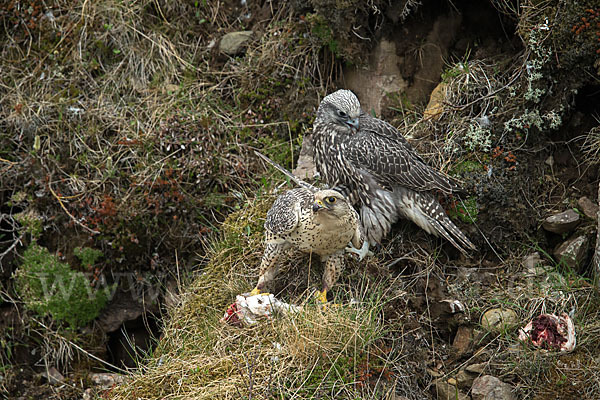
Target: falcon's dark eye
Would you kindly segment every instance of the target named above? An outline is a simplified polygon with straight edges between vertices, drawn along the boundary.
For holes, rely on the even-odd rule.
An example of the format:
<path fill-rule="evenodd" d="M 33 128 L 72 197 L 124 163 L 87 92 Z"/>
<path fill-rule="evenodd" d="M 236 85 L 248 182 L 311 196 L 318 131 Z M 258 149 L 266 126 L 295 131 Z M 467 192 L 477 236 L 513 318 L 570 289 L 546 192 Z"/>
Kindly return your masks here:
<path fill-rule="evenodd" d="M 326 197 L 326 201 L 330 204 L 334 204 L 336 202 L 336 198 L 332 196 L 327 198 Z"/>
<path fill-rule="evenodd" d="M 338 110 L 338 116 L 345 118 L 348 116 L 344 111 Z"/>

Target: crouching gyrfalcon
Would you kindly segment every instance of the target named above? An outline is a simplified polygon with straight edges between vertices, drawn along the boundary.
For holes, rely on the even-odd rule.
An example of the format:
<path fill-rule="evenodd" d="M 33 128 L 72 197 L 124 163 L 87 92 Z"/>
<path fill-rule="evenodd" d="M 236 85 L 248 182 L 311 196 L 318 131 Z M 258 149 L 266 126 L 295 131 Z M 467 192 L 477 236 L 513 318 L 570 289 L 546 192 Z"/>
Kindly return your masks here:
<path fill-rule="evenodd" d="M 357 97 L 350 90 L 339 90 L 323 98 L 319 106 L 313 128 L 314 156 L 316 167 L 325 183 L 344 193 L 351 203 L 359 208 L 363 229 L 370 244 L 374 245 L 390 232 L 391 226 L 400 216 L 411 220 L 428 233 L 443 237 L 464 254 L 476 248 L 470 241 L 448 217 L 432 192 L 438 190 L 447 195 L 459 189 L 449 177 L 427 165 L 395 127 L 362 111 Z"/>
<path fill-rule="evenodd" d="M 346 248 L 350 243 L 357 249 L 364 249 L 362 256 L 367 253 L 366 244 L 358 218 L 358 214 L 341 193 L 334 190 L 322 190 L 314 192 L 304 187 L 288 190 L 278 197 L 267 214 L 265 225 L 266 234 L 265 239 L 265 250 L 261 262 L 259 279 L 256 287 L 250 294 L 259 294 L 277 274 L 279 267 L 277 262 L 280 255 L 293 246 L 304 252 L 318 254 L 325 264 L 325 268 L 322 280 L 322 290 L 317 297 L 323 303 L 327 302 L 326 295 L 337 280 L 344 264 L 344 253 Z"/>

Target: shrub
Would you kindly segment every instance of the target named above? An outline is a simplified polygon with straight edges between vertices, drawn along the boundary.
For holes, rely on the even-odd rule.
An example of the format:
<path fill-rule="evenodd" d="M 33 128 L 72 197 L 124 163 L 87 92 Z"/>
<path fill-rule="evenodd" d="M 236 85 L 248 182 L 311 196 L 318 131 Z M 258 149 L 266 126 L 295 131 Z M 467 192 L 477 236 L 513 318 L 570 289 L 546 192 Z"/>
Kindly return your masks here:
<path fill-rule="evenodd" d="M 89 279 L 82 273 L 72 270 L 68 264 L 60 262 L 56 256 L 51 254 L 47 249 L 33 242 L 23 254 L 23 262 L 16 272 L 16 288 L 25 304 L 26 308 L 42 316 L 50 315 L 54 320 L 60 323 L 66 323 L 72 328 L 82 327 L 98 316 L 99 312 L 105 305 L 108 299 L 108 293 L 103 290 L 95 290 L 91 287 Z"/>

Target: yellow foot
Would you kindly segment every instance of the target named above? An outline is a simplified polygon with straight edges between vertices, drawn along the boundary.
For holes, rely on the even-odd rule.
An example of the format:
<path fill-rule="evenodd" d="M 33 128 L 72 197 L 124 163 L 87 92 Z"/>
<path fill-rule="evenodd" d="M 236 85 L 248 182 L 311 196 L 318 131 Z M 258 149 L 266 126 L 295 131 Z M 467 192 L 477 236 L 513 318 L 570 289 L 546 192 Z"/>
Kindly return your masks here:
<path fill-rule="evenodd" d="M 265 295 L 267 296 L 271 293 L 267 292 L 263 292 L 259 289 L 258 288 L 254 288 L 250 293 L 249 295 L 251 296 L 258 295 Z"/>
<path fill-rule="evenodd" d="M 327 290 L 324 289 L 323 291 L 317 291 L 316 296 L 319 301 L 323 304 L 326 304 L 327 302 Z"/>

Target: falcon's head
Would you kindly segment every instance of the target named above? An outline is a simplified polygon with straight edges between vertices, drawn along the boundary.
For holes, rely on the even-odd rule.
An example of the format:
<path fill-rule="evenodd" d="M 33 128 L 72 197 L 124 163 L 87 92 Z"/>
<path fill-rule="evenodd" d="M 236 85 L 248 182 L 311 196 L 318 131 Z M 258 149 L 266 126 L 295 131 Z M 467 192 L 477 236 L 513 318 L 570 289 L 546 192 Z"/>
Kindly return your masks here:
<path fill-rule="evenodd" d="M 361 113 L 361 109 L 359 101 L 355 94 L 349 90 L 341 89 L 326 96 L 320 103 L 317 113 L 317 119 L 330 124 L 336 125 L 340 131 L 349 133 L 358 131 L 359 127 L 359 116 Z"/>
<path fill-rule="evenodd" d="M 352 211 L 351 207 L 345 197 L 340 193 L 334 190 L 322 190 L 314 193 L 315 201 L 312 207 L 314 213 L 318 215 L 327 215 L 331 217 L 340 218 L 345 216 Z"/>

